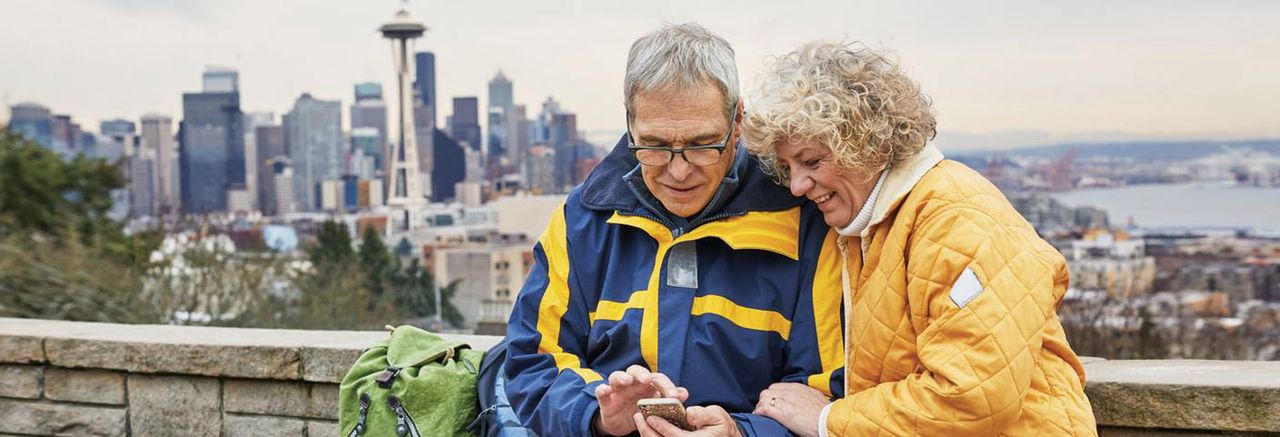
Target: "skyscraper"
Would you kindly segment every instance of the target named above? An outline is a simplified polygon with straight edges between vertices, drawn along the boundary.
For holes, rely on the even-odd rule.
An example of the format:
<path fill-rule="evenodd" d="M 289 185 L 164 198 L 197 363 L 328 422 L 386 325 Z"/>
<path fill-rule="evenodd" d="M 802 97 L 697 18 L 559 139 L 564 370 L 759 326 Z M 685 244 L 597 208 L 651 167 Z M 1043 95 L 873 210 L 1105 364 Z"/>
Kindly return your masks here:
<path fill-rule="evenodd" d="M 35 103 L 19 103 L 11 107 L 8 129 L 13 132 L 18 134 L 47 148 L 53 148 L 53 116 L 49 108 Z"/>
<path fill-rule="evenodd" d="M 202 88 L 205 93 L 238 93 L 239 89 L 238 84 L 238 71 L 224 67 L 212 66 L 208 66 L 202 76 Z"/>
<path fill-rule="evenodd" d="M 324 101 L 315 99 L 309 94 L 302 94 L 297 100 L 293 108 L 284 118 L 285 141 L 293 166 L 293 180 L 295 201 L 301 211 L 319 211 L 319 185 L 322 181 L 339 178 L 342 172 L 343 154 L 343 136 L 341 126 L 341 104 L 337 101 Z"/>
<path fill-rule="evenodd" d="M 416 75 L 414 84 L 420 100 L 424 106 L 430 109 L 431 126 L 436 126 L 435 114 L 439 112 L 437 104 L 436 82 L 435 71 L 435 57 L 433 53 L 425 51 L 415 54 L 415 61 Z"/>
<path fill-rule="evenodd" d="M 465 180 L 466 174 L 466 149 L 458 142 L 437 128 L 433 133 L 434 137 L 433 161 L 437 167 L 431 174 L 432 185 L 431 200 L 435 202 L 442 202 L 455 198 L 455 185 Z"/>
<path fill-rule="evenodd" d="M 180 204 L 177 165 L 175 157 L 173 130 L 171 117 L 158 114 L 148 114 L 141 117 L 141 126 L 140 149 L 152 151 L 154 155 L 154 168 L 156 184 L 154 188 L 155 214 L 162 215 L 176 212 Z"/>
<path fill-rule="evenodd" d="M 136 134 L 136 126 L 134 122 L 122 119 L 116 119 L 112 120 L 105 120 L 100 122 L 99 133 L 109 137 L 117 137 L 123 135 L 132 135 Z"/>
<path fill-rule="evenodd" d="M 264 126 L 276 126 L 275 119 L 275 114 L 267 111 L 259 111 L 259 113 L 244 113 L 244 198 L 248 203 L 247 208 L 253 208 L 262 209 L 257 200 L 261 191 L 259 187 L 261 170 L 262 165 L 267 165 L 260 158 L 261 154 L 257 153 L 257 128 Z"/>
<path fill-rule="evenodd" d="M 225 211 L 228 205 L 228 194 L 231 189 L 244 189 L 245 179 L 243 117 L 239 103 L 238 83 L 235 72 L 222 69 L 212 69 L 204 75 L 204 91 L 199 93 L 183 93 L 184 116 L 180 126 L 180 171 L 182 206 L 185 212 L 198 214 Z"/>
<path fill-rule="evenodd" d="M 355 100 L 350 109 L 350 124 L 352 135 L 351 151 L 357 149 L 355 132 L 360 129 L 363 133 L 361 137 L 361 147 L 373 147 L 363 151 L 364 155 L 371 158 L 375 164 L 375 171 L 384 174 L 386 169 L 386 157 L 389 153 L 387 138 L 387 107 L 382 94 L 381 84 L 370 82 L 355 84 Z M 372 144 L 368 144 L 367 135 L 370 131 L 374 133 Z"/>
<path fill-rule="evenodd" d="M 508 143 L 514 130 L 510 119 L 514 117 L 513 84 L 500 69 L 495 77 L 488 83 L 488 146 L 485 150 L 488 158 L 496 162 L 501 157 L 515 154 Z"/>
<path fill-rule="evenodd" d="M 453 112 L 450 119 L 450 132 L 454 139 L 472 149 L 478 151 L 482 150 L 482 143 L 481 128 L 478 117 L 478 97 L 454 97 L 453 102 Z"/>
<path fill-rule="evenodd" d="M 277 173 L 271 166 L 274 161 L 287 158 L 284 136 L 284 131 L 282 125 L 259 125 L 255 130 L 256 159 L 259 166 L 258 189 L 258 207 L 265 215 L 275 215 L 278 211 L 275 196 L 276 190 L 274 183 Z M 292 186 L 288 190 L 292 194 Z M 290 174 L 290 184 L 292 179 Z"/>

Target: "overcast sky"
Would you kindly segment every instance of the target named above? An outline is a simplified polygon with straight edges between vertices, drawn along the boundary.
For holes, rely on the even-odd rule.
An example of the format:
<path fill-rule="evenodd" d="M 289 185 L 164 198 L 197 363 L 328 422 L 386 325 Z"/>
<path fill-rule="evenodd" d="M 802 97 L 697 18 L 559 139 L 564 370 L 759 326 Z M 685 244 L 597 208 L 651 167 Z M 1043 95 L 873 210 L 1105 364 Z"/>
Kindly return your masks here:
<path fill-rule="evenodd" d="M 1048 5 L 1023 1 L 918 2 L 808 1 L 649 1 L 637 2 L 504 0 L 471 2 L 411 1 L 409 10 L 431 29 L 417 48 L 436 52 L 438 89 L 443 113 L 451 112 L 451 96 L 487 96 L 486 82 L 501 68 L 514 83 L 515 98 L 536 113 L 542 100 L 553 95 L 566 109 L 577 113 L 581 130 L 610 132 L 622 130 L 621 84 L 627 48 L 635 38 L 665 22 L 698 21 L 726 38 L 735 47 L 744 87 L 750 89 L 767 56 L 782 54 L 811 39 L 854 39 L 891 50 L 936 103 L 943 148 L 1006 147 L 1063 141 L 1170 138 L 1237 139 L 1280 136 L 1280 1 L 1139 1 L 1129 2 L 1074 1 Z M 198 91 L 205 65 L 225 65 L 240 70 L 243 110 L 285 113 L 302 92 L 350 104 L 354 82 L 377 80 L 390 90 L 394 83 L 389 45 L 375 31 L 401 4 L 391 0 L 0 0 L 0 98 L 42 103 L 95 129 L 100 118 L 135 118 L 152 110 L 181 118 L 181 92 Z"/>

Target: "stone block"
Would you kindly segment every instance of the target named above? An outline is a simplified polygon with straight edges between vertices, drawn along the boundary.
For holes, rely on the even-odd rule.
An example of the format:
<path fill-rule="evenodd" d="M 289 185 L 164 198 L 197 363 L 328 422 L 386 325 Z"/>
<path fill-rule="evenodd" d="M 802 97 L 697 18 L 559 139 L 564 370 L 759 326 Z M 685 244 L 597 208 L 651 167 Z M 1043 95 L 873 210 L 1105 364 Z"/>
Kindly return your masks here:
<path fill-rule="evenodd" d="M 41 363 L 45 362 L 45 357 L 42 344 L 43 338 L 32 336 L 6 335 L 0 332 L 0 362 L 7 363 L 17 363 L 21 364 L 32 363 Z"/>
<path fill-rule="evenodd" d="M 317 421 L 311 420 L 306 422 L 307 430 L 307 437 L 320 437 L 341 436 L 337 421 Z"/>
<path fill-rule="evenodd" d="M 339 385 L 335 384 L 310 384 L 309 411 L 309 417 L 327 419 L 338 419 L 339 395 Z"/>
<path fill-rule="evenodd" d="M 158 340 L 178 340 L 149 336 L 133 339 L 121 334 L 122 339 L 103 339 L 86 336 L 70 338 L 46 338 L 44 350 L 50 363 L 61 367 L 121 370 L 133 373 L 170 373 L 209 376 L 276 379 L 296 379 L 300 378 L 299 354 L 297 349 L 258 345 L 222 345 L 193 342 L 188 344 L 163 342 Z"/>
<path fill-rule="evenodd" d="M 99 370 L 83 370 L 52 367 L 46 369 L 44 393 L 46 398 L 59 401 L 65 401 L 117 405 L 125 404 L 124 379 L 124 374 L 118 372 Z"/>
<path fill-rule="evenodd" d="M 1207 361 L 1191 360 L 1111 360 L 1089 364 L 1086 368 L 1088 379 L 1086 390 L 1099 425 L 1106 427 L 1154 428 L 1192 430 L 1214 430 L 1236 432 L 1280 432 L 1280 362 Z"/>
<path fill-rule="evenodd" d="M 41 390 L 41 383 L 42 367 L 25 365 L 0 365 L 0 397 L 31 399 L 39 399 Z"/>
<path fill-rule="evenodd" d="M 222 415 L 220 411 L 220 383 L 217 379 L 200 377 L 135 375 L 128 375 L 127 380 L 130 413 L 129 424 L 133 436 L 141 437 L 152 436 L 218 436 L 222 427 Z"/>
<path fill-rule="evenodd" d="M 360 346 L 347 349 L 341 348 L 322 348 L 314 347 L 302 349 L 303 375 L 303 380 L 315 382 L 340 383 L 348 371 L 364 350 Z"/>
<path fill-rule="evenodd" d="M 254 380 L 225 380 L 223 386 L 223 402 L 224 410 L 228 412 L 284 416 L 303 417 L 307 415 L 309 392 L 307 384 L 299 382 L 269 381 Z"/>
<path fill-rule="evenodd" d="M 98 407 L 0 399 L 0 434 L 48 435 L 103 436 L 126 436 L 126 412 L 124 408 Z"/>
<path fill-rule="evenodd" d="M 228 437 L 298 437 L 306 435 L 306 425 L 302 419 L 265 416 L 252 416 L 228 414 L 224 417 L 223 427 L 223 436 Z"/>

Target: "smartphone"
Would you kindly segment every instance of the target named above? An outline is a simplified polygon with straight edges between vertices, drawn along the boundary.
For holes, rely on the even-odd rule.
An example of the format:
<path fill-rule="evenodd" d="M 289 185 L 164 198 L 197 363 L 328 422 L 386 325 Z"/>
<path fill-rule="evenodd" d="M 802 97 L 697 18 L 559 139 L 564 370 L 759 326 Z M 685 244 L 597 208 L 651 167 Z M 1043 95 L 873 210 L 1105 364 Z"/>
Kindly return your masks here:
<path fill-rule="evenodd" d="M 650 398 L 648 399 L 642 399 L 637 402 L 637 408 L 645 418 L 652 416 L 656 416 L 662 418 L 680 428 L 687 431 L 691 431 L 695 430 L 687 423 L 685 410 L 680 400 L 673 398 Z"/>

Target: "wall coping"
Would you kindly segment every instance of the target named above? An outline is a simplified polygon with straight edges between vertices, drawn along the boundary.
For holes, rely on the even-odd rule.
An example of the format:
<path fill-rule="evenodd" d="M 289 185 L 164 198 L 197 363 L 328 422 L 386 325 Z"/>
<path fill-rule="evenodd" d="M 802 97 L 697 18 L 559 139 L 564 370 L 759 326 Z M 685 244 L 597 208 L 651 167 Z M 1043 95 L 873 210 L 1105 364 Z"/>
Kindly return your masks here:
<path fill-rule="evenodd" d="M 133 325 L 29 319 L 0 318 L 0 364 L 45 364 L 58 367 L 117 370 L 134 373 L 195 375 L 217 377 L 338 383 L 363 349 L 388 335 L 385 331 L 318 331 L 151 325 Z M 1087 391 L 1100 427 L 1258 432 L 1280 432 L 1280 362 L 1185 360 L 1110 360 L 1083 358 L 1088 378 Z M 499 342 L 502 337 L 444 334 L 448 339 L 464 341 L 479 350 L 486 350 Z"/>

